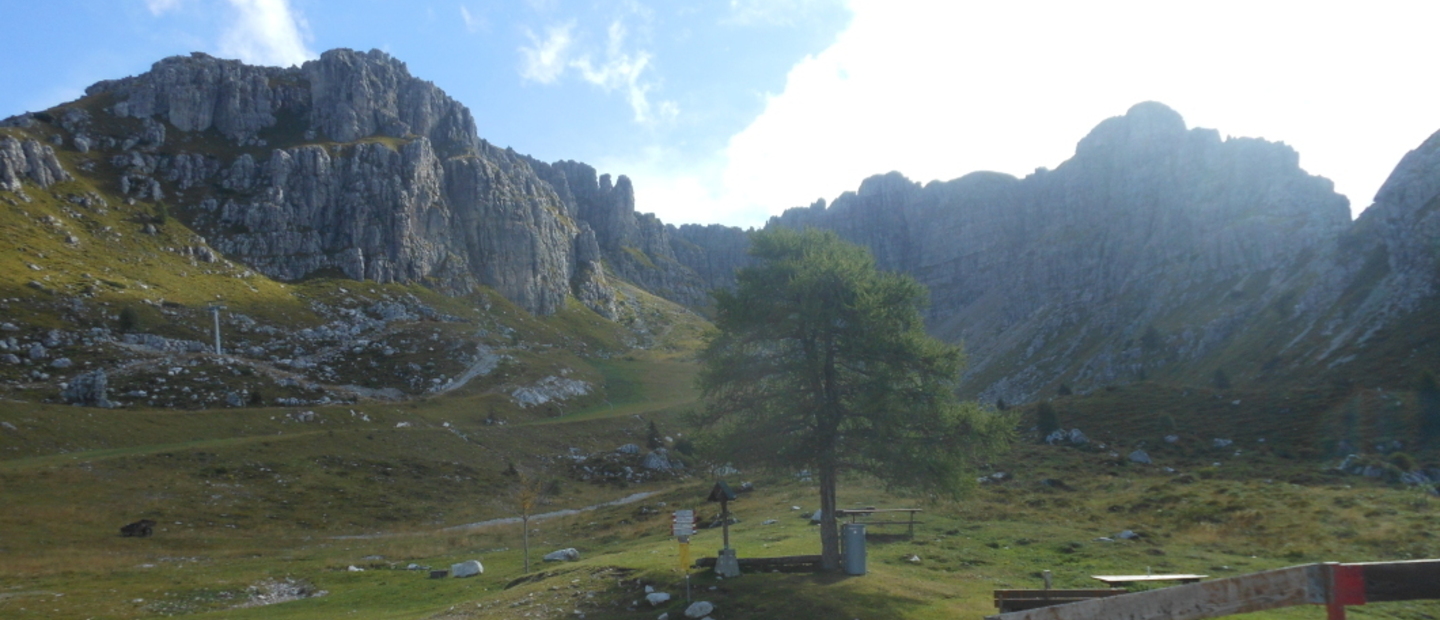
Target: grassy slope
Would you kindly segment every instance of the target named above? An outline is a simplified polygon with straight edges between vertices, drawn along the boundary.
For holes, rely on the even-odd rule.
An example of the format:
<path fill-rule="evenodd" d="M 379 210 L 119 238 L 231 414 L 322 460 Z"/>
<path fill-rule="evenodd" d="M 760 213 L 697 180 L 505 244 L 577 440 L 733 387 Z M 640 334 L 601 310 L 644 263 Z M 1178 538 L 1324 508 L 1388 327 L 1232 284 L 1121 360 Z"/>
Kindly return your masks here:
<path fill-rule="evenodd" d="M 436 399 L 422 403 L 317 409 L 324 422 L 285 422 L 287 410 L 187 412 L 102 411 L 38 406 L 0 416 L 20 429 L 29 455 L 0 461 L 0 491 L 10 509 L 1 514 L 0 615 L 7 617 L 136 617 L 207 611 L 223 617 L 308 618 L 540 617 L 648 618 L 679 607 L 629 609 L 648 583 L 678 596 L 681 584 L 666 515 L 676 507 L 694 507 L 710 518 L 703 479 L 627 486 L 593 485 L 566 478 L 556 466 L 571 446 L 590 452 L 643 440 L 646 422 L 628 415 L 638 410 L 668 434 L 684 431 L 681 420 L 638 407 L 618 417 L 488 426 L 456 401 Z M 1084 416 L 1100 447 L 1062 448 L 1025 444 L 981 473 L 1006 472 L 1006 482 L 982 485 L 961 502 L 933 502 L 892 496 L 860 479 L 842 486 L 842 505 L 922 506 L 926 511 L 913 541 L 894 527 L 872 529 L 869 576 L 859 579 L 777 572 L 718 582 L 706 573 L 694 578 L 699 597 L 719 604 L 718 618 L 955 618 L 990 614 L 990 589 L 1035 586 L 1040 569 L 1054 570 L 1060 587 L 1091 586 L 1088 575 L 1143 570 L 1229 575 L 1306 562 L 1398 559 L 1440 556 L 1433 530 L 1438 500 L 1413 490 L 1323 473 L 1321 464 L 1273 447 L 1290 436 L 1283 421 L 1253 430 L 1271 437 L 1267 447 L 1252 435 L 1229 433 L 1243 450 L 1211 448 L 1208 437 L 1245 416 L 1222 408 L 1176 416 L 1182 444 L 1160 446 L 1133 418 L 1102 415 L 1117 402 L 1099 397 L 1062 401 L 1062 416 Z M 582 506 L 644 490 L 660 491 L 651 499 L 538 523 L 534 555 L 570 545 L 582 550 L 581 563 L 540 566 L 534 580 L 505 588 L 522 573 L 516 525 L 452 532 L 441 528 L 515 513 L 505 500 L 511 481 L 501 473 L 509 459 L 526 469 L 551 471 L 561 487 L 551 507 Z M 817 491 L 808 481 L 755 474 L 758 489 L 735 504 L 734 544 L 746 556 L 814 553 L 816 532 L 801 515 L 813 510 Z M 256 609 L 230 609 L 253 583 L 289 577 L 328 591 L 328 596 Z M 637 358 L 628 377 L 626 409 L 677 387 L 667 374 L 636 372 L 649 362 Z M 412 562 L 439 567 L 478 556 L 486 564 L 485 576 L 468 580 L 427 580 L 422 572 L 397 570 Z M 1360 610 L 1375 617 L 1420 618 L 1440 613 L 1432 604 L 1387 604 Z M 162 531 L 144 540 L 115 537 L 116 526 L 143 516 L 157 519 Z M 1157 465 L 1140 467 L 1117 457 L 1145 440 Z M 719 532 L 704 530 L 694 541 L 696 555 L 712 553 Z M 1098 542 L 1126 528 L 1141 533 L 1140 541 Z M 1254 617 L 1312 617 L 1315 610 L 1291 610 Z M 9 433 L 2 454 L 21 452 Z M 397 535 L 375 538 L 342 538 L 379 532 Z"/>

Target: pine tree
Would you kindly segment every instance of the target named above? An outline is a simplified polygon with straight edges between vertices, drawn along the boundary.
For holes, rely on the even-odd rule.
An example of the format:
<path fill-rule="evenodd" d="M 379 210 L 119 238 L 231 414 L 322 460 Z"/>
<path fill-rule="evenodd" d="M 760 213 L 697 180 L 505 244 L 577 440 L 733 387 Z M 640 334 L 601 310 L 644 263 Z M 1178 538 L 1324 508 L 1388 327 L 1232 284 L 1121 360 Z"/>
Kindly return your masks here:
<path fill-rule="evenodd" d="M 758 264 L 739 271 L 735 290 L 717 292 L 717 331 L 702 354 L 701 386 L 707 404 L 701 418 L 711 432 L 712 450 L 726 458 L 780 470 L 811 469 L 820 481 L 822 568 L 833 571 L 839 568 L 839 538 L 835 510 L 838 478 L 843 470 L 869 474 L 892 486 L 953 495 L 963 487 L 973 458 L 982 458 L 1009 443 L 1014 427 L 1013 419 L 953 396 L 963 359 L 960 348 L 927 336 L 919 310 L 927 291 L 910 277 L 878 271 L 869 253 L 831 233 L 777 229 L 755 233 L 751 252 Z"/>

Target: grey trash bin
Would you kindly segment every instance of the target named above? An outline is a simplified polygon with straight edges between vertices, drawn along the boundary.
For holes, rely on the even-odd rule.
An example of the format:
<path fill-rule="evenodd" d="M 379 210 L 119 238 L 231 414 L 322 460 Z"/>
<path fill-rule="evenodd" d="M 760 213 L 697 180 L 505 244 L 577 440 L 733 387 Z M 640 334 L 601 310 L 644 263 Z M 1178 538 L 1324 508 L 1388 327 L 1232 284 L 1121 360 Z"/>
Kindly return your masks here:
<path fill-rule="evenodd" d="M 865 524 L 842 524 L 841 535 L 844 555 L 843 560 L 844 570 L 847 575 L 859 576 L 866 574 L 866 550 L 865 543 L 866 537 Z"/>

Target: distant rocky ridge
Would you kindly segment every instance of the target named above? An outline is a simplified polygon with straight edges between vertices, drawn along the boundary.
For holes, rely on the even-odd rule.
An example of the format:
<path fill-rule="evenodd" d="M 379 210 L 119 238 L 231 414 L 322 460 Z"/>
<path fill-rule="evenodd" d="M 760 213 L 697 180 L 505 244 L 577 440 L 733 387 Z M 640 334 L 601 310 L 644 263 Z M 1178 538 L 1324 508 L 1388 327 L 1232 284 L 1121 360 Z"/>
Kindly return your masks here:
<path fill-rule="evenodd" d="M 1132 381 L 1182 368 L 1215 370 L 1220 359 L 1247 358 L 1242 377 L 1274 371 L 1277 364 L 1296 369 L 1344 364 L 1339 349 L 1364 345 L 1366 337 L 1433 294 L 1440 186 L 1440 139 L 1433 137 L 1405 159 L 1360 221 L 1351 224 L 1347 198 L 1334 193 L 1331 181 L 1301 171 L 1297 153 L 1287 145 L 1246 138 L 1221 139 L 1213 129 L 1187 129 L 1179 114 L 1158 103 L 1141 103 L 1124 115 L 1104 121 L 1078 144 L 1075 156 L 1053 171 L 1041 170 L 1022 179 L 996 173 L 979 173 L 922 187 L 895 173 L 873 177 L 832 203 L 791 210 L 771 220 L 770 226 L 825 228 L 871 249 L 881 267 L 913 274 L 932 291 L 931 330 L 946 339 L 963 342 L 970 354 L 967 389 L 986 398 L 1022 402 L 1068 381 L 1083 390 Z M 1377 252 L 1389 258 L 1388 274 L 1381 278 L 1364 263 Z M 1273 350 L 1255 350 L 1257 340 L 1282 343 Z"/>
<path fill-rule="evenodd" d="M 871 249 L 882 268 L 910 273 L 931 289 L 930 326 L 938 336 L 964 343 L 971 357 L 965 390 L 981 397 L 1023 403 L 1065 382 L 1082 390 L 1154 376 L 1188 377 L 1212 371 L 1225 359 L 1247 359 L 1251 367 L 1230 369 L 1239 378 L 1283 370 L 1342 365 L 1373 333 L 1433 299 L 1440 228 L 1440 138 L 1433 137 L 1405 159 L 1358 222 L 1349 222 L 1348 201 L 1326 180 L 1303 172 L 1296 152 L 1286 145 L 1187 128 L 1180 115 L 1159 103 L 1143 103 L 1093 129 L 1065 164 L 1020 178 L 984 172 L 922 186 L 894 173 L 869 178 L 851 193 L 773 217 L 768 226 L 826 228 Z M 198 54 L 162 60 L 144 75 L 94 84 L 81 101 L 3 122 L 20 126 L 46 123 L 59 129 L 51 144 L 0 136 L 0 190 L 18 192 L 25 181 L 44 187 L 76 174 L 113 177 L 129 199 L 170 204 L 224 256 L 282 281 L 326 274 L 380 281 L 422 282 L 450 293 L 487 285 L 534 313 L 555 313 L 571 295 L 607 318 L 617 316 L 616 277 L 693 308 L 709 305 L 711 290 L 732 284 L 735 269 L 747 264 L 748 232 L 718 225 L 670 225 L 637 210 L 632 182 L 571 160 L 548 164 L 480 140 L 470 111 L 384 53 L 333 50 L 297 68 L 265 68 Z M 52 149 L 101 150 L 109 165 L 66 172 Z"/>

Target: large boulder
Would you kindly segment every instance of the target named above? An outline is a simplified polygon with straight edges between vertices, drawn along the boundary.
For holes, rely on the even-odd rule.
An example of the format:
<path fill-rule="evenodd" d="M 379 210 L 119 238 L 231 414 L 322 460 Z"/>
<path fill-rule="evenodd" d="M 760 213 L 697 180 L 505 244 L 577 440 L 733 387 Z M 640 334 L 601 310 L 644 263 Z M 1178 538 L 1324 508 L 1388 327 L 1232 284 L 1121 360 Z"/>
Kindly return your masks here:
<path fill-rule="evenodd" d="M 706 601 L 696 601 L 685 610 L 684 614 L 687 618 L 698 619 L 708 616 L 716 608 L 713 604 Z"/>
<path fill-rule="evenodd" d="M 544 556 L 543 560 L 547 562 L 574 561 L 578 561 L 580 556 L 579 552 L 574 548 L 567 548 L 554 551 Z"/>
<path fill-rule="evenodd" d="M 646 455 L 641 465 L 647 469 L 662 471 L 667 471 L 674 468 L 668 457 L 667 450 L 660 448 Z"/>
<path fill-rule="evenodd" d="M 104 370 L 100 369 L 92 372 L 82 374 L 69 381 L 61 394 L 63 400 L 67 403 L 76 405 L 109 408 L 115 404 L 108 400 L 108 380 Z"/>
<path fill-rule="evenodd" d="M 453 564 L 450 570 L 452 576 L 458 578 L 476 576 L 484 573 L 483 565 L 477 560 L 470 560 L 461 563 Z"/>

